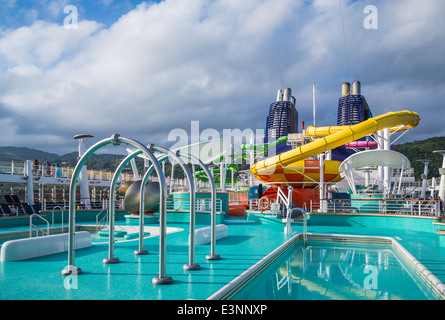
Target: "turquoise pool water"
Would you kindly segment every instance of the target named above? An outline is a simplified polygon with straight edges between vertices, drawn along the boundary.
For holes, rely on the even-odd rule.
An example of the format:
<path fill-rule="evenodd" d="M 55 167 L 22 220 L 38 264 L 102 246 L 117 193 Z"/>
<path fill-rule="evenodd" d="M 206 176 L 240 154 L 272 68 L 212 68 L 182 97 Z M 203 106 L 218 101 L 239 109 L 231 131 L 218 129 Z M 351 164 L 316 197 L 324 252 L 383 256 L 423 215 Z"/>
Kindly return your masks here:
<path fill-rule="evenodd" d="M 303 246 L 300 242 L 289 250 L 277 261 L 271 265 L 231 299 L 236 300 L 431 300 L 439 300 L 439 295 L 427 285 L 421 277 L 399 254 L 392 250 L 391 245 L 373 244 L 339 244 L 323 242 L 309 242 L 307 247 Z"/>

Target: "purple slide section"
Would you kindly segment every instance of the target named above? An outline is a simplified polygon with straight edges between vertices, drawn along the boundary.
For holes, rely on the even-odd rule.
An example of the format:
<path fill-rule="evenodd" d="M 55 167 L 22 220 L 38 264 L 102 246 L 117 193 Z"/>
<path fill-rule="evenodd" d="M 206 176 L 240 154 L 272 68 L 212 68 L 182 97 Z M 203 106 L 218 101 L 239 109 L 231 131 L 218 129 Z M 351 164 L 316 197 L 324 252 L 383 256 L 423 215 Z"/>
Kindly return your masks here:
<path fill-rule="evenodd" d="M 375 141 L 354 141 L 344 145 L 346 146 L 344 147 L 351 148 L 376 148 L 378 147 L 378 143 Z M 396 151 L 398 150 L 393 146 L 391 146 L 391 150 Z"/>

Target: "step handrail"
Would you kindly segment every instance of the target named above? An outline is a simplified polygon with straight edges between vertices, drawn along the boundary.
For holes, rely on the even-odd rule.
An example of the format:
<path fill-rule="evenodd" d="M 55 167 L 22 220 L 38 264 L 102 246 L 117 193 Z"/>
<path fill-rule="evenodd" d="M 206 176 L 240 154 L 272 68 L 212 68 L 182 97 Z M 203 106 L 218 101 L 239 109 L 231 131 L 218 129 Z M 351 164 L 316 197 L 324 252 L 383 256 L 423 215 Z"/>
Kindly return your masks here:
<path fill-rule="evenodd" d="M 49 235 L 50 233 L 50 231 L 49 222 L 40 215 L 36 213 L 35 213 L 30 216 L 30 221 L 29 236 L 31 239 L 32 235 L 32 227 L 35 227 L 37 230 L 36 235 L 38 238 L 39 232 L 40 230 L 42 233 L 43 234 Z M 47 230 L 46 232 L 42 229 L 41 229 L 32 223 L 32 218 L 34 217 L 38 217 L 46 222 L 47 226 Z"/>
<path fill-rule="evenodd" d="M 98 232 L 99 226 L 103 224 L 104 226 L 105 227 L 108 223 L 108 214 L 107 209 L 105 216 L 103 217 L 99 220 L 99 216 L 103 211 L 104 213 L 105 209 L 102 209 L 96 216 L 96 232 Z"/>
<path fill-rule="evenodd" d="M 55 206 L 52 210 L 52 227 L 54 227 L 54 214 L 56 209 L 59 208 L 61 211 L 61 226 L 62 234 L 64 229 L 63 222 L 64 222 L 63 219 L 64 211 L 63 213 L 63 208 L 60 206 Z"/>

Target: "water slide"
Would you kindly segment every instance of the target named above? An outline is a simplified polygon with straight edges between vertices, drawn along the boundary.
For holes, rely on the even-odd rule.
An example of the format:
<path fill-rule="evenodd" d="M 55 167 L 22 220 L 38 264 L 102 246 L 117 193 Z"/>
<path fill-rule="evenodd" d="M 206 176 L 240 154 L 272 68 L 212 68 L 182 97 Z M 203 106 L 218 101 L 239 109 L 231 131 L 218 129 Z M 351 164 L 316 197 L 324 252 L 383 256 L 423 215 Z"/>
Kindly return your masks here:
<path fill-rule="evenodd" d="M 306 130 L 306 135 L 318 136 L 320 138 L 314 141 L 291 150 L 265 159 L 254 164 L 250 171 L 260 180 L 266 182 L 283 182 L 283 184 L 290 184 L 286 175 L 286 170 L 295 170 L 291 168 L 299 168 L 306 164 L 306 159 L 317 155 L 332 149 L 339 147 L 386 128 L 404 128 L 408 129 L 416 127 L 421 119 L 417 113 L 408 111 L 400 111 L 398 112 L 390 112 L 364 121 L 356 125 L 340 127 L 339 126 L 325 127 L 308 127 Z M 330 180 L 334 182 L 342 179 L 338 176 Z M 336 166 L 337 175 L 339 163 Z M 333 171 L 335 165 L 333 167 L 328 171 Z M 339 161 L 332 161 L 337 163 Z"/>
<path fill-rule="evenodd" d="M 206 172 L 203 170 L 199 171 L 198 171 L 195 173 L 196 179 L 203 181 L 208 181 L 208 178 Z M 239 166 L 236 164 L 229 164 L 227 167 L 227 171 L 234 172 L 238 171 L 239 170 Z M 213 174 L 215 175 L 220 174 L 220 169 L 213 169 Z M 232 182 L 231 177 L 226 176 L 226 182 Z M 220 178 L 219 176 L 215 178 L 216 183 L 217 182 L 220 182 Z M 235 179 L 235 181 L 238 181 L 238 179 Z"/>
<path fill-rule="evenodd" d="M 351 142 L 344 145 L 348 148 L 368 148 L 375 149 L 378 147 L 378 143 L 375 141 L 355 141 Z M 391 150 L 396 151 L 397 151 L 395 147 L 391 145 Z"/>
<path fill-rule="evenodd" d="M 263 153 L 267 153 L 268 148 L 276 146 L 281 143 L 289 141 L 287 136 L 283 136 L 271 142 L 263 144 L 241 144 L 240 147 L 241 150 L 258 150 Z"/>

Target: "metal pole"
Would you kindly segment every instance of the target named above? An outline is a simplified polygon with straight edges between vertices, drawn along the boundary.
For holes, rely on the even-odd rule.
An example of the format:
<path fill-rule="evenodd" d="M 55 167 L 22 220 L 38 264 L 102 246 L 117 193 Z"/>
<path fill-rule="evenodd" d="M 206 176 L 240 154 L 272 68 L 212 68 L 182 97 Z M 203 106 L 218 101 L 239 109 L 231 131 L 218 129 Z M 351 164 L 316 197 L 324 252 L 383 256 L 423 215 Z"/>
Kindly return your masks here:
<path fill-rule="evenodd" d="M 64 275 L 76 274 L 78 275 L 82 273 L 82 269 L 75 266 L 75 258 L 74 254 L 75 248 L 75 205 L 76 191 L 77 181 L 79 177 L 81 171 L 84 165 L 87 160 L 95 151 L 104 146 L 111 143 L 111 139 L 107 138 L 97 143 L 87 150 L 79 160 L 73 172 L 70 183 L 69 194 L 69 225 L 68 248 L 68 265 L 62 270 L 61 274 Z"/>
<path fill-rule="evenodd" d="M 320 205 L 320 212 L 326 212 L 325 208 L 324 199 L 325 192 L 324 191 L 324 153 L 320 153 L 319 158 L 319 165 L 320 169 L 319 174 L 319 180 L 320 180 L 319 185 L 320 191 L 319 189 Z"/>
<path fill-rule="evenodd" d="M 221 256 L 216 253 L 216 187 L 213 178 L 207 166 L 198 158 L 192 155 L 184 153 L 180 153 L 180 157 L 185 157 L 199 164 L 205 172 L 208 178 L 209 182 L 211 186 L 211 240 L 211 253 L 206 256 L 206 260 L 220 260 Z"/>
<path fill-rule="evenodd" d="M 385 197 L 387 197 L 391 190 L 391 168 L 388 166 L 384 166 L 383 168 L 384 180 L 384 184 L 383 182 L 384 187 L 384 191 Z M 390 128 L 386 128 L 383 130 L 384 136 L 384 150 L 390 150 L 391 142 L 391 137 Z"/>
<path fill-rule="evenodd" d="M 313 84 L 313 125 L 315 128 L 316 124 L 316 96 L 315 81 Z"/>
<path fill-rule="evenodd" d="M 440 197 L 441 201 L 445 201 L 445 158 L 445 150 L 435 150 L 437 151 L 433 151 L 433 153 L 437 153 L 443 155 L 442 166 L 440 169 L 439 167 L 440 181 L 438 196 Z"/>
<path fill-rule="evenodd" d="M 200 265 L 194 262 L 195 258 L 195 218 L 196 214 L 195 205 L 195 187 L 194 178 L 190 172 L 187 166 L 184 162 L 178 155 L 171 151 L 165 148 L 154 146 L 152 146 L 152 150 L 166 154 L 160 161 L 165 161 L 169 157 L 173 158 L 180 166 L 183 170 L 185 174 L 188 181 L 190 208 L 190 219 L 189 224 L 190 228 L 189 239 L 189 263 L 184 265 L 183 268 L 185 270 L 199 270 L 201 269 Z M 142 198 L 142 189 L 146 180 L 150 174 L 150 168 L 145 175 L 143 182 L 141 186 L 141 200 Z"/>
<path fill-rule="evenodd" d="M 143 152 L 140 150 L 132 153 L 125 158 L 124 158 L 115 171 L 111 181 L 110 191 L 109 192 L 110 196 L 109 219 L 110 224 L 109 231 L 110 229 L 109 240 L 109 244 L 108 257 L 103 260 L 103 263 L 108 264 L 119 263 L 119 259 L 114 257 L 114 221 L 115 209 L 114 205 L 115 199 L 115 190 L 117 182 L 122 171 L 128 163 L 135 158 L 139 154 Z"/>
<path fill-rule="evenodd" d="M 292 195 L 293 189 L 292 187 L 288 187 L 288 194 L 286 206 L 287 207 L 286 224 L 286 234 L 289 235 L 292 233 L 291 220 L 291 216 L 292 208 L 291 210 L 292 200 Z"/>
<path fill-rule="evenodd" d="M 426 198 L 426 194 L 428 186 L 427 175 L 428 177 L 428 167 L 431 160 L 417 160 L 418 162 L 422 162 L 424 165 L 424 173 L 421 175 L 422 181 L 421 198 L 425 200 Z"/>
<path fill-rule="evenodd" d="M 200 270 L 201 268 L 199 264 L 194 263 L 195 255 L 195 193 L 194 188 L 193 179 L 188 169 L 183 160 L 176 156 L 175 154 L 168 150 L 160 147 L 153 146 L 152 149 L 155 151 L 166 153 L 167 154 L 158 159 L 159 162 L 163 162 L 169 158 L 169 156 L 173 157 L 183 169 L 186 174 L 189 184 L 190 200 L 190 219 L 189 252 L 189 264 L 184 264 L 183 269 L 186 270 Z M 143 185 L 145 191 L 145 185 L 148 180 L 149 175 L 150 175 L 155 167 L 151 166 L 150 167 L 145 174 L 141 184 L 141 194 L 140 192 L 141 203 L 144 198 L 143 193 Z M 141 236 L 139 241 L 140 247 L 139 251 L 142 250 L 143 243 L 142 243 Z M 140 222 L 140 228 L 142 231 L 142 225 Z M 144 210 L 141 206 L 139 210 Z"/>
<path fill-rule="evenodd" d="M 30 160 L 26 160 L 26 166 L 25 168 L 27 176 L 27 201 L 29 205 L 34 205 L 34 200 L 33 181 L 33 176 L 32 161 Z"/>

